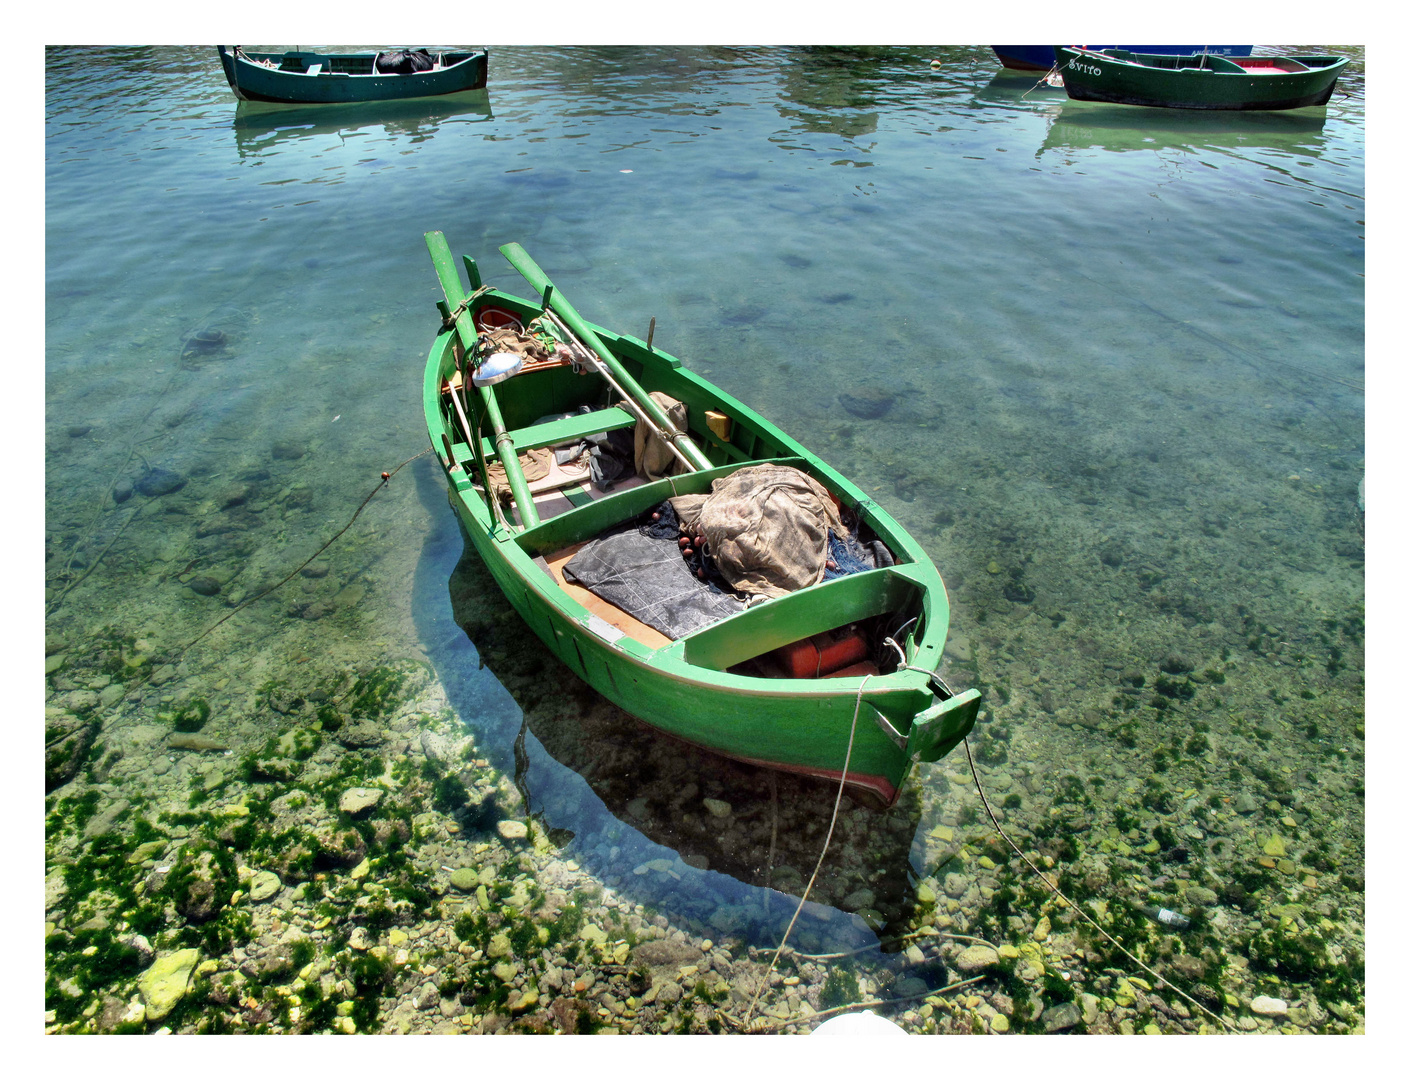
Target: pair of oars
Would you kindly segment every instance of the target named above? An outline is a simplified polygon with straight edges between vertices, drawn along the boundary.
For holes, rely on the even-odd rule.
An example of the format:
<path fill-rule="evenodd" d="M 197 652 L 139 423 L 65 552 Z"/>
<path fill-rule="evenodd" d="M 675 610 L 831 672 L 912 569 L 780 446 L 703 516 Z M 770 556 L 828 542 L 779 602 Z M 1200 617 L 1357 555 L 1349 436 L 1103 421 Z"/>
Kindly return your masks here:
<path fill-rule="evenodd" d="M 544 312 L 575 341 L 588 365 L 599 373 L 622 398 L 625 406 L 663 440 L 690 471 L 713 468 L 712 463 L 684 432 L 677 431 L 660 405 L 649 396 L 605 345 L 519 244 L 511 243 L 499 248 L 502 254 L 544 298 Z"/>

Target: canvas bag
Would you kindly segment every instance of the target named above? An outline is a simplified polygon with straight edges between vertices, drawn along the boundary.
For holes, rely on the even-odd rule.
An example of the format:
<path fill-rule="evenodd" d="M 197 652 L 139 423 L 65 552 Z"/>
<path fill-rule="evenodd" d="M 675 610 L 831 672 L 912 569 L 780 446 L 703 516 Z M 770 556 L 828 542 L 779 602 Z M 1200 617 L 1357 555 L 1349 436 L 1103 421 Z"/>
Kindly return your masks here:
<path fill-rule="evenodd" d="M 810 476 L 791 466 L 760 465 L 747 467 L 714 481 L 710 494 L 681 496 L 669 500 L 690 535 L 705 537 L 716 567 L 729 584 L 743 594 L 777 597 L 822 581 L 826 567 L 829 529 L 842 539 L 850 535 L 826 489 Z"/>

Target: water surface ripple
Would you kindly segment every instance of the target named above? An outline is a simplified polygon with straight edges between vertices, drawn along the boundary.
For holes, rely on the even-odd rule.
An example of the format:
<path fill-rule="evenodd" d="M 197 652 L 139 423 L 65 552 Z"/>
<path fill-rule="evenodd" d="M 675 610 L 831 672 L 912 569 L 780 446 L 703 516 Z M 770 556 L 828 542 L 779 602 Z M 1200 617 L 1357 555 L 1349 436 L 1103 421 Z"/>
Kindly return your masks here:
<path fill-rule="evenodd" d="M 414 461 L 375 497 L 352 528 L 293 579 L 388 471 L 426 448 L 419 383 L 439 295 L 421 235 L 438 228 L 496 284 L 524 292 L 495 249 L 518 240 L 590 320 L 642 336 L 654 317 L 657 343 L 803 440 L 885 505 L 936 559 L 953 604 L 947 678 L 983 689 L 987 706 L 970 741 L 1005 829 L 1087 905 L 1241 1026 L 1349 1030 L 1360 1018 L 1364 861 L 1364 68 L 1360 49 L 1327 107 L 1266 114 L 1204 114 L 1081 103 L 999 67 L 987 48 L 508 48 L 491 50 L 488 91 L 426 101 L 312 108 L 237 104 L 210 48 L 50 48 L 46 90 L 46 649 L 49 736 L 80 739 L 86 763 L 51 786 L 49 862 L 51 935 L 105 913 L 79 897 L 77 870 L 100 856 L 86 816 L 118 805 L 115 837 L 200 835 L 202 814 L 292 814 L 265 762 L 281 733 L 311 732 L 304 783 L 378 783 L 416 829 L 399 856 L 377 856 L 370 880 L 418 869 L 425 941 L 446 939 L 449 869 L 483 863 L 499 817 L 538 822 L 537 888 L 692 941 L 730 943 L 735 960 L 776 943 L 812 870 L 832 808 L 832 789 L 695 754 L 621 714 L 559 667 L 541 671 L 534 644 L 458 531 L 432 461 Z M 1072 998 L 1087 1030 L 1199 1030 L 1177 994 L 1129 993 L 1101 971 L 1121 963 L 1048 897 L 993 833 L 960 755 L 918 770 L 892 812 L 845 804 L 839 833 L 794 939 L 805 953 L 863 952 L 861 991 L 911 998 L 891 1011 L 911 1030 L 1045 1030 L 1040 1014 Z M 945 984 L 944 966 L 907 967 L 895 939 L 924 926 L 953 970 L 971 937 L 1027 948 L 979 1002 L 948 1012 L 914 996 Z M 422 731 L 474 738 L 463 759 L 490 792 L 481 820 L 448 819 Z M 105 991 L 67 959 L 50 961 L 50 1023 L 77 1025 Z M 1195 915 L 1190 937 L 1158 934 L 1132 912 L 1148 901 Z M 240 942 L 209 930 L 151 930 L 160 950 L 197 942 L 217 959 Z M 184 721 L 231 750 L 228 759 L 173 749 L 166 735 Z M 337 867 L 320 862 L 291 903 L 336 902 Z M 349 744 L 342 722 L 380 723 L 378 741 Z M 177 1021 L 210 1026 L 221 1007 L 209 1000 Z M 335 921 L 317 938 L 339 948 L 354 930 Z M 379 714 L 370 687 L 403 689 Z M 1287 1010 L 1249 1012 L 1257 996 L 1281 999 Z"/>

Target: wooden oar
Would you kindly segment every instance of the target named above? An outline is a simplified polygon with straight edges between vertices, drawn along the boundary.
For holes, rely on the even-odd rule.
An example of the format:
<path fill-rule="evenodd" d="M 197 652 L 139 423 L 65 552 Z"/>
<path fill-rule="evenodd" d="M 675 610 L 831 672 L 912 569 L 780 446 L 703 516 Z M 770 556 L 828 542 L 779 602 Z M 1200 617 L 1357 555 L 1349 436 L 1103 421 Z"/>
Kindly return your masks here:
<path fill-rule="evenodd" d="M 521 521 L 526 529 L 538 525 L 540 520 L 521 468 L 512 438 L 506 430 L 492 386 L 482 386 L 478 389 L 484 410 L 494 432 L 496 445 Z M 425 234 L 425 239 L 450 311 L 456 311 L 466 298 L 448 245 L 442 232 L 434 231 Z M 457 317 L 454 328 L 468 356 L 473 350 L 477 335 L 472 325 Z M 487 496 L 494 497 L 487 484 Z"/>
<path fill-rule="evenodd" d="M 518 243 L 508 243 L 499 250 L 535 289 L 544 295 L 546 309 L 551 309 L 582 341 L 587 348 L 595 353 L 628 397 L 663 435 L 668 445 L 677 446 L 681 454 L 696 469 L 708 469 L 714 466 L 700 449 L 683 433 L 677 431 L 662 408 L 636 381 L 601 341 L 586 322 L 553 285 L 547 276 Z"/>
<path fill-rule="evenodd" d="M 579 359 L 598 372 L 622 400 L 622 405 L 637 418 L 639 422 L 644 423 L 689 472 L 698 471 L 698 466 L 681 451 L 674 441 L 683 437 L 688 445 L 692 445 L 689 439 L 674 429 L 664 430 L 654 423 L 617 381 L 600 358 L 593 354 L 554 312 L 547 310 L 545 315 L 568 339 Z"/>

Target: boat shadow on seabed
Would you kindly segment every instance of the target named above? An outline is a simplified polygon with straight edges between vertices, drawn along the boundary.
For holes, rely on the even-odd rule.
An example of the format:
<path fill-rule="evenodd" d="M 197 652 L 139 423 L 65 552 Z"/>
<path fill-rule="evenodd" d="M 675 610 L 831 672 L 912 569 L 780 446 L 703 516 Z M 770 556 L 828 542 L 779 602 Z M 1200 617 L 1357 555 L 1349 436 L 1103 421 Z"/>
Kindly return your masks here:
<path fill-rule="evenodd" d="M 697 920 L 719 939 L 737 937 L 764 948 L 777 945 L 823 849 L 838 790 L 830 783 L 735 762 L 661 734 L 617 708 L 552 657 L 509 604 L 445 507 L 443 491 L 430 467 L 416 470 L 422 497 L 437 523 L 418 572 L 418 622 L 451 703 L 472 728 L 482 754 L 511 776 L 528 809 L 562 853 L 620 892 L 657 910 Z M 916 902 L 909 859 L 922 811 L 915 785 L 909 785 L 890 810 L 871 809 L 845 794 L 827 856 L 790 941 L 804 951 L 861 948 L 904 932 Z"/>

